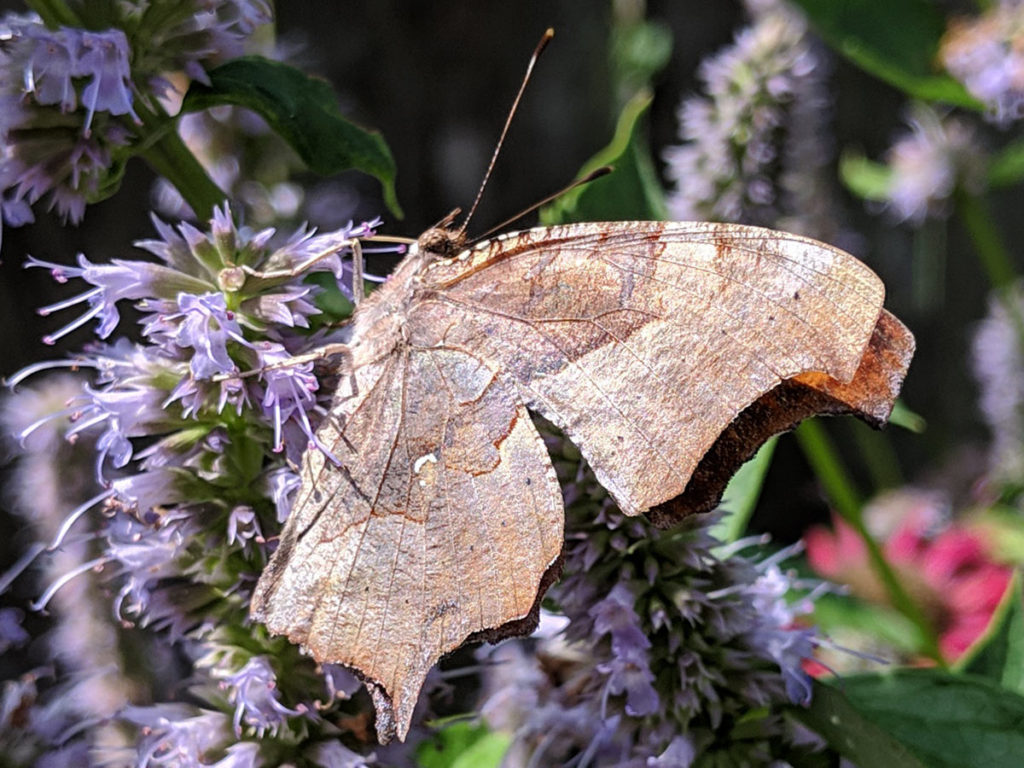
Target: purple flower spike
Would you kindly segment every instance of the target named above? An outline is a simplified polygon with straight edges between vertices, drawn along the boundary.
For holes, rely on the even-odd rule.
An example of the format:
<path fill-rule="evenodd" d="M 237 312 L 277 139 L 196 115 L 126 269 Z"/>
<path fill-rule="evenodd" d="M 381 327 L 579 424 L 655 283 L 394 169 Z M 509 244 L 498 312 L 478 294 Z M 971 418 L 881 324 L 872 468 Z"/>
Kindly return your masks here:
<path fill-rule="evenodd" d="M 594 622 L 594 630 L 598 635 L 611 634 L 613 659 L 609 662 L 598 666 L 598 671 L 608 676 L 608 691 L 616 696 L 625 692 L 627 696 L 626 712 L 633 716 L 644 716 L 656 712 L 659 706 L 659 697 L 652 684 L 654 677 L 650 669 L 647 651 L 652 645 L 640 625 L 640 619 L 633 608 L 635 598 L 626 584 L 619 582 L 607 596 L 588 611 Z"/>
<path fill-rule="evenodd" d="M 262 656 L 254 656 L 236 673 L 225 678 L 221 685 L 229 690 L 229 699 L 235 706 L 233 721 L 236 737 L 241 735 L 243 726 L 253 728 L 260 737 L 267 733 L 275 734 L 286 721 L 288 717 L 305 714 L 305 708 L 291 709 L 280 703 L 276 690 L 276 677 L 267 659 Z"/>
<path fill-rule="evenodd" d="M 157 341 L 169 341 L 178 348 L 195 350 L 190 362 L 191 373 L 196 379 L 207 380 L 219 374 L 238 372 L 238 368 L 228 353 L 227 344 L 229 340 L 248 346 L 234 313 L 228 311 L 224 295 L 220 293 L 208 293 L 201 295 L 181 293 L 176 300 L 179 311 L 148 325 L 144 333 Z"/>
<path fill-rule="evenodd" d="M 49 194 L 49 206 L 56 209 L 66 221 L 80 222 L 88 199 L 97 194 L 111 170 L 111 149 L 128 144 L 131 139 L 128 128 L 115 118 L 127 114 L 138 122 L 133 106 L 129 45 L 122 29 L 95 31 L 68 28 L 50 29 L 35 17 L 7 17 L 3 20 L 4 46 L 0 53 L 0 138 L 4 147 L 0 157 L 0 193 L 4 200 L 5 222 L 14 227 L 30 219 L 23 210 L 12 209 L 11 202 L 33 204 Z M 107 120 L 94 120 L 98 112 L 112 117 Z"/>
<path fill-rule="evenodd" d="M 75 58 L 79 49 L 80 33 L 76 30 L 64 28 L 54 31 L 41 26 L 27 27 L 25 36 L 30 42 L 31 51 L 24 73 L 24 85 L 26 92 L 34 94 L 35 100 L 42 105 L 60 105 L 61 111 L 71 113 L 77 106 L 76 92 L 71 80 L 76 66 Z"/>
<path fill-rule="evenodd" d="M 161 238 L 141 245 L 156 254 L 150 262 L 115 261 L 97 265 L 83 258 L 69 266 L 32 259 L 29 265 L 49 270 L 57 281 L 85 280 L 87 291 L 43 310 L 47 313 L 75 307 L 86 308 L 62 333 L 96 318 L 101 334 L 114 333 L 121 299 L 131 299 L 142 316 L 143 342 L 94 343 L 85 353 L 63 362 L 34 365 L 13 377 L 12 386 L 45 369 L 70 367 L 88 369 L 90 383 L 76 382 L 41 414 L 29 414 L 13 430 L 38 443 L 51 432 L 51 444 L 66 436 L 97 456 L 102 492 L 65 518 L 52 542 L 65 545 L 51 559 L 56 560 L 80 545 L 97 543 L 96 556 L 65 568 L 35 604 L 39 608 L 76 576 L 99 569 L 115 594 L 112 611 L 117 622 L 158 632 L 162 649 L 180 643 L 194 656 L 188 691 L 208 705 L 123 708 L 120 721 L 136 726 L 137 766 L 188 765 L 228 768 L 261 768 L 285 743 L 296 761 L 354 768 L 374 761 L 329 740 L 339 733 L 332 716 L 318 713 L 351 696 L 363 684 L 340 667 L 324 667 L 322 682 L 309 692 L 313 663 L 288 654 L 274 655 L 262 632 L 249 633 L 245 605 L 268 551 L 279 543 L 264 510 L 272 499 L 280 521 L 287 517 L 299 480 L 293 461 L 313 443 L 331 393 L 314 375 L 310 350 L 345 337 L 339 328 L 304 333 L 315 289 L 288 270 L 289 261 L 272 262 L 271 232 L 237 227 L 225 206 L 209 227 L 158 224 Z M 8 616 L 0 615 L 0 644 L 19 641 Z M 210 682 L 222 685 L 222 695 L 208 697 Z M 286 451 L 287 461 L 272 455 L 273 448 Z M 354 697 L 345 710 L 365 706 Z M 103 514 L 84 517 L 100 503 Z M 122 470 L 105 479 L 112 465 Z M 124 763 L 123 753 L 108 762 Z"/>
<path fill-rule="evenodd" d="M 1024 9 L 1019 2 L 1006 1 L 982 5 L 984 12 L 972 19 L 953 19 L 942 39 L 938 56 L 950 73 L 964 84 L 971 94 L 988 106 L 990 119 L 1003 127 L 1024 116 L 1024 48 L 1020 44 L 1022 26 L 1024 22 Z"/>
<path fill-rule="evenodd" d="M 118 29 L 113 29 L 103 32 L 81 32 L 80 55 L 71 74 L 91 79 L 82 92 L 82 101 L 87 110 L 87 116 L 82 130 L 88 137 L 94 113 L 98 110 L 107 111 L 114 115 L 130 114 L 136 122 L 141 122 L 133 110 L 129 61 L 130 51 L 124 32 Z"/>
<path fill-rule="evenodd" d="M 262 400 L 265 419 L 274 426 L 274 451 L 280 451 L 285 448 L 284 427 L 287 420 L 297 424 L 311 445 L 315 445 L 330 460 L 336 464 L 341 463 L 316 436 L 307 412 L 318 407 L 314 393 L 319 389 L 319 384 L 312 372 L 312 362 L 307 362 L 300 365 L 289 364 L 290 356 L 282 345 L 265 341 L 258 349 L 265 391 Z"/>
<path fill-rule="evenodd" d="M 174 288 L 205 287 L 165 267 L 141 261 L 114 260 L 109 264 L 93 264 L 82 254 L 78 255 L 78 267 L 52 263 L 29 257 L 24 266 L 49 269 L 57 281 L 65 282 L 70 278 L 79 278 L 96 287 L 83 293 L 40 309 L 39 313 L 45 316 L 84 302 L 90 307 L 84 314 L 44 339 L 50 344 L 94 318 L 99 318 L 99 326 L 96 332 L 100 338 L 107 338 L 117 326 L 120 316 L 116 305 L 118 301 L 161 295 Z"/>
<path fill-rule="evenodd" d="M 121 718 L 139 727 L 142 735 L 138 747 L 137 768 L 166 765 L 189 766 L 203 766 L 206 753 L 221 746 L 230 739 L 226 716 L 218 712 L 203 712 L 183 704 L 159 704 L 147 707 L 127 706 L 121 713 Z"/>

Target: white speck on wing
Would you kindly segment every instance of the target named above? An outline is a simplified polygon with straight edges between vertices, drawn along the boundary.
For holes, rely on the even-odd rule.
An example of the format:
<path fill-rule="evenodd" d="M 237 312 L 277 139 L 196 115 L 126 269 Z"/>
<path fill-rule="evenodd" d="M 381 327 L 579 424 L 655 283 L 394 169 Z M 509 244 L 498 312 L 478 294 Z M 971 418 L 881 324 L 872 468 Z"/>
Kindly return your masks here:
<path fill-rule="evenodd" d="M 434 453 L 429 453 L 420 457 L 414 462 L 413 468 L 414 474 L 419 474 L 426 462 L 437 463 L 437 458 Z"/>

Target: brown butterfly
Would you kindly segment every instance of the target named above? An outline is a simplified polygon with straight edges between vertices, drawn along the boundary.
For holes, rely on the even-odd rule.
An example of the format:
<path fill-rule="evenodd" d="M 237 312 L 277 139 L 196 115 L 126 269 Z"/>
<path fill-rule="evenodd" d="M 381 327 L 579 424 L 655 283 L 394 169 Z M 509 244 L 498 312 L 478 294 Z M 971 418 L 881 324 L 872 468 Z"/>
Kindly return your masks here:
<path fill-rule="evenodd" d="M 877 426 L 886 421 L 914 350 L 913 336 L 883 305 L 884 285 L 863 263 L 835 248 L 806 238 L 749 226 L 697 223 L 617 222 L 554 226 L 505 235 L 458 252 L 460 233 L 435 228 L 424 234 L 385 284 L 358 307 L 352 319 L 348 376 L 317 436 L 342 462 L 339 468 L 314 449 L 306 453 L 301 470 L 302 483 L 279 544 L 254 593 L 251 613 L 272 631 L 306 647 L 318 661 L 344 664 L 360 673 L 374 696 L 380 740 L 405 737 L 425 675 L 440 657 L 468 641 L 526 633 L 535 626 L 540 598 L 556 576 L 563 542 L 563 503 L 555 472 L 529 412 L 543 415 L 573 440 L 622 511 L 668 524 L 716 505 L 728 476 L 768 437 L 815 413 L 853 413 Z"/>

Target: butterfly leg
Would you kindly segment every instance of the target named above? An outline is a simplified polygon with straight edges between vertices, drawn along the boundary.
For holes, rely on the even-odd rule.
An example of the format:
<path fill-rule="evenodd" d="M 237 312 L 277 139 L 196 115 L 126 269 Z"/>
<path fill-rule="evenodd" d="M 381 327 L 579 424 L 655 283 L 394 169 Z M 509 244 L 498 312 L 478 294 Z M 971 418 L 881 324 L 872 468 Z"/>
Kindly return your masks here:
<path fill-rule="evenodd" d="M 351 380 L 353 389 L 355 388 L 351 350 L 347 344 L 339 343 L 328 344 L 301 355 L 297 355 L 281 361 L 249 370 L 218 374 L 212 377 L 211 381 L 218 382 L 234 379 L 242 379 L 260 375 L 268 371 L 281 370 L 296 366 L 323 361 L 336 356 L 340 356 L 344 362 L 338 369 L 348 372 L 347 378 Z"/>
<path fill-rule="evenodd" d="M 351 248 L 354 254 L 359 248 L 359 274 L 362 275 L 361 252 L 358 239 L 340 241 L 332 246 L 312 255 L 289 268 L 265 271 L 260 271 L 244 265 L 241 267 L 246 275 L 263 280 L 285 280 L 297 277 L 301 275 L 323 260 L 342 251 L 346 248 Z"/>
<path fill-rule="evenodd" d="M 364 290 L 363 283 L 363 271 L 364 263 L 361 242 L 357 239 L 351 242 L 353 270 L 351 290 L 355 307 L 358 308 L 363 297 Z"/>

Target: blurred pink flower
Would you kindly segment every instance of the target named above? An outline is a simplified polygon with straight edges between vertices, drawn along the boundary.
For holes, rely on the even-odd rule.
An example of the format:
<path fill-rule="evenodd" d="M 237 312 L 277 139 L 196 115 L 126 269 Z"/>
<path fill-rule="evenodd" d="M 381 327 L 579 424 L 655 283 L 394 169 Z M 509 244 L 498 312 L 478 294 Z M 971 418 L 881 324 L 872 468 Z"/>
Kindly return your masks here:
<path fill-rule="evenodd" d="M 946 660 L 955 660 L 984 632 L 1010 581 L 1012 569 L 993 560 L 989 545 L 981 535 L 954 522 L 936 534 L 930 516 L 920 509 L 911 509 L 881 543 L 884 554 L 899 576 L 904 586 L 923 608 L 938 630 L 940 649 Z M 809 530 L 804 537 L 808 562 L 817 574 L 847 584 L 856 596 L 872 602 L 887 602 L 886 591 L 870 567 L 864 543 L 850 524 L 835 516 L 832 529 L 820 525 Z"/>

